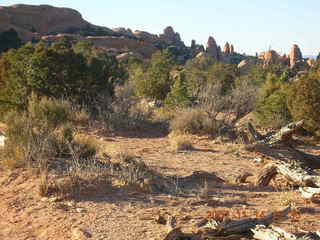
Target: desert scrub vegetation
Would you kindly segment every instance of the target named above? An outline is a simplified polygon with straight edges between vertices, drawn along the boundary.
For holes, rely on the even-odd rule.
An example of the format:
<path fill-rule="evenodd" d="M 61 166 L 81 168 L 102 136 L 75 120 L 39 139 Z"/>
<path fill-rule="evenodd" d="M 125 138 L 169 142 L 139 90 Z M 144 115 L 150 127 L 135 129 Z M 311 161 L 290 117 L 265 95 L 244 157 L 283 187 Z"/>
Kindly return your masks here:
<path fill-rule="evenodd" d="M 124 71 L 114 57 L 108 55 L 89 44 L 80 42 L 74 45 L 70 42 L 66 41 L 57 41 L 46 47 L 41 41 L 34 45 L 29 43 L 16 50 L 11 50 L 4 53 L 0 59 L 0 111 L 4 112 L 13 108 L 25 109 L 28 104 L 28 99 L 32 92 L 39 96 L 45 96 L 58 99 L 67 98 L 78 104 L 88 104 L 94 101 L 99 95 L 104 94 L 112 96 L 115 85 L 121 82 L 124 78 Z"/>
<path fill-rule="evenodd" d="M 6 145 L 0 150 L 1 164 L 11 168 L 29 165 L 29 166 L 52 165 L 62 164 L 61 159 L 71 159 L 74 154 L 80 159 L 89 159 L 96 155 L 96 146 L 93 141 L 76 135 L 76 129 L 72 122 L 72 118 L 73 114 L 71 110 L 71 105 L 68 101 L 52 99 L 45 97 L 40 98 L 33 94 L 28 101 L 27 110 L 23 111 L 13 110 L 7 113 L 4 120 L 7 126 L 6 135 Z"/>
<path fill-rule="evenodd" d="M 172 150 L 177 151 L 190 150 L 194 149 L 192 142 L 192 136 L 185 134 L 179 134 L 172 132 L 169 136 L 170 145 Z"/>

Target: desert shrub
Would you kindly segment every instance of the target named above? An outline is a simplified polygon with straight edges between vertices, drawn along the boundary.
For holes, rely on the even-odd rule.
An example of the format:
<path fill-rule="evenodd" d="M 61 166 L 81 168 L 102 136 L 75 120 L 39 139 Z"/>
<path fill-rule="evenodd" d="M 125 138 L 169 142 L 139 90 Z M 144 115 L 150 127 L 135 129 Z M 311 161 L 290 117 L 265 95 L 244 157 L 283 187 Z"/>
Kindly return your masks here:
<path fill-rule="evenodd" d="M 289 84 L 278 79 L 278 77 L 274 74 L 268 74 L 267 79 L 260 90 L 260 92 L 257 103 L 255 107 L 255 114 L 258 120 L 262 125 L 271 127 L 275 127 L 277 128 L 287 123 L 292 119 L 291 115 L 287 106 L 287 94 L 289 90 L 290 86 Z"/>
<path fill-rule="evenodd" d="M 71 109 L 71 105 L 68 101 L 49 99 L 45 97 L 39 99 L 33 95 L 28 102 L 27 111 L 12 111 L 8 113 L 5 118 L 5 122 L 7 126 L 6 137 L 7 137 L 5 147 L 0 151 L 1 163 L 9 167 L 13 167 L 28 165 L 38 167 L 41 165 L 46 164 L 54 166 L 57 165 L 58 159 L 71 159 L 75 152 L 78 159 L 85 159 L 93 157 L 96 153 L 96 148 L 92 141 L 86 138 L 79 138 L 74 135 L 75 128 L 72 124 L 71 119 L 72 114 Z"/>
<path fill-rule="evenodd" d="M 99 149 L 99 143 L 92 137 L 78 134 L 73 137 L 71 144 L 72 149 L 70 150 L 76 159 L 90 159 L 96 155 Z"/>
<path fill-rule="evenodd" d="M 300 120 L 304 119 L 306 121 L 305 128 L 309 131 L 317 135 L 320 135 L 320 72 L 310 72 L 310 73 L 302 77 L 294 83 L 288 94 L 288 106 L 291 113 L 295 120 Z"/>
<path fill-rule="evenodd" d="M 40 100 L 34 93 L 30 98 L 27 111 L 28 115 L 32 120 L 33 122 L 38 124 L 38 127 L 48 124 L 51 126 L 44 126 L 53 129 L 70 121 L 72 117 L 71 106 L 70 102 L 63 100 L 54 100 L 47 97 L 42 97 Z"/>
<path fill-rule="evenodd" d="M 184 134 L 183 135 L 179 134 L 172 133 L 169 135 L 169 139 L 171 147 L 174 151 L 188 150 L 192 150 L 193 148 L 191 136 Z"/>
<path fill-rule="evenodd" d="M 173 107 L 186 107 L 189 103 L 190 105 L 191 101 L 188 92 L 186 80 L 186 75 L 183 73 L 178 73 L 172 86 L 170 91 L 166 97 L 165 101 L 165 105 L 172 108 Z"/>
<path fill-rule="evenodd" d="M 90 114 L 88 109 L 83 107 L 79 107 L 75 106 L 74 108 L 73 106 L 72 120 L 75 125 L 80 126 L 88 126 L 90 122 L 91 118 L 90 119 Z"/>
<path fill-rule="evenodd" d="M 0 60 L 0 107 L 17 107 L 21 109 L 26 109 L 28 98 L 32 92 L 39 96 L 44 96 L 58 98 L 70 98 L 74 102 L 84 104 L 89 104 L 93 101 L 101 94 L 107 94 L 112 95 L 115 84 L 121 82 L 124 76 L 124 72 L 115 58 L 90 46 L 87 46 L 86 50 L 81 51 L 80 47 L 74 49 L 71 43 L 66 41 L 54 42 L 49 48 L 40 43 L 35 45 L 27 44 L 16 50 L 5 53 Z"/>
<path fill-rule="evenodd" d="M 12 48 L 18 48 L 20 45 L 21 47 L 21 41 L 18 36 L 17 32 L 13 29 L 10 29 L 6 31 L 0 33 L 0 54 L 5 51 Z"/>
<path fill-rule="evenodd" d="M 149 98 L 156 100 L 164 100 L 169 92 L 171 87 L 173 83 L 173 80 L 170 73 L 174 65 L 173 57 L 167 50 L 162 52 L 157 52 L 153 54 L 151 59 L 150 64 L 146 70 L 143 70 L 142 67 L 137 67 L 131 74 L 131 80 L 135 82 L 136 86 L 135 90 L 137 95 Z"/>
<path fill-rule="evenodd" d="M 135 96 L 133 92 L 134 90 L 134 85 L 130 82 L 122 86 L 118 86 L 115 90 L 115 95 L 113 99 L 107 98 L 103 98 L 100 104 L 98 115 L 99 119 L 104 123 L 106 130 L 114 131 L 125 130 L 138 130 L 145 129 L 149 127 L 153 126 L 153 122 L 150 120 L 152 113 L 151 109 L 140 101 L 140 99 Z"/>
<path fill-rule="evenodd" d="M 208 114 L 206 112 L 199 108 L 187 108 L 189 109 L 184 109 L 177 112 L 174 117 L 170 122 L 170 130 L 181 134 L 207 134 L 214 135 L 219 128 L 219 124 L 220 122 L 210 118 Z"/>
<path fill-rule="evenodd" d="M 117 177 L 118 179 L 122 181 L 123 184 L 128 185 L 139 186 L 143 185 L 144 181 L 144 179 L 147 179 L 153 176 L 153 171 L 146 165 L 142 159 L 136 157 L 126 150 L 124 149 L 123 149 L 117 154 L 116 159 L 118 162 L 119 166 L 114 173 Z"/>

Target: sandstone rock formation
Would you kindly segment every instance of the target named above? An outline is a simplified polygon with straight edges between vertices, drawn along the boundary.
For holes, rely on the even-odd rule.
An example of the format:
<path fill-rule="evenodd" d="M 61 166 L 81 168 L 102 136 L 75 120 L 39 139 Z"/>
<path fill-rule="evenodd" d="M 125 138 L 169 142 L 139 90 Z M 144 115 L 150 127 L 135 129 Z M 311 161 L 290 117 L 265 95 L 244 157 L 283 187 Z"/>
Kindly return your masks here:
<path fill-rule="evenodd" d="M 290 66 L 292 67 L 299 61 L 303 59 L 302 56 L 301 50 L 300 49 L 298 45 L 296 44 L 294 44 L 292 48 L 289 56 L 290 60 Z"/>
<path fill-rule="evenodd" d="M 281 57 L 277 52 L 273 50 L 268 50 L 270 51 L 263 52 L 259 55 L 259 59 L 261 59 L 263 63 L 263 67 L 266 67 L 273 64 L 280 64 L 281 62 Z"/>
<path fill-rule="evenodd" d="M 47 5 L 41 5 L 37 6 L 20 4 L 7 7 L 0 7 L 0 31 L 4 31 L 12 28 L 16 30 L 20 38 L 24 41 L 28 41 L 35 37 L 39 35 L 47 35 L 51 33 L 58 32 L 64 32 L 75 29 L 85 29 L 91 26 L 94 27 L 90 23 L 84 20 L 79 12 L 75 10 L 67 8 L 60 8 L 54 7 Z"/>
<path fill-rule="evenodd" d="M 121 37 L 105 36 L 89 36 L 87 37 L 78 35 L 70 34 L 59 34 L 55 35 L 42 36 L 41 40 L 49 43 L 54 41 L 59 40 L 65 39 L 73 41 L 85 41 L 91 43 L 96 46 L 104 49 L 107 51 L 113 52 L 116 54 L 120 54 L 126 52 L 133 52 L 144 57 L 149 58 L 157 49 L 152 42 L 144 41 L 139 41 L 135 39 Z"/>
<path fill-rule="evenodd" d="M 237 67 L 238 67 L 239 70 L 243 72 L 244 71 L 248 70 L 253 64 L 254 66 L 254 62 L 249 60 L 250 59 L 245 59 L 243 60 L 239 63 Z"/>
<path fill-rule="evenodd" d="M 121 62 L 124 62 L 130 59 L 130 58 L 141 59 L 141 61 L 143 57 L 139 54 L 134 52 L 126 52 L 121 54 L 120 54 L 116 56 L 117 60 Z"/>
<path fill-rule="evenodd" d="M 215 40 L 211 35 L 208 40 L 206 48 L 206 52 L 209 56 L 213 57 L 216 61 L 219 61 L 220 60 L 219 55 L 220 55 L 218 46 L 217 45 Z"/>
<path fill-rule="evenodd" d="M 230 54 L 233 54 L 234 52 L 234 47 L 231 43 L 230 48 Z"/>
<path fill-rule="evenodd" d="M 159 38 L 165 42 L 170 45 L 174 45 L 183 47 L 185 46 L 183 42 L 181 40 L 180 34 L 176 32 L 174 32 L 173 28 L 170 26 L 169 26 L 165 28 L 163 34 L 161 34 L 160 33 Z"/>
<path fill-rule="evenodd" d="M 127 29 L 122 27 L 117 27 L 119 28 L 114 28 L 111 30 L 115 33 L 118 33 L 120 35 L 130 37 L 135 37 L 135 35 L 133 34 L 131 29 Z"/>
<path fill-rule="evenodd" d="M 133 34 L 134 34 L 134 36 L 140 39 L 145 40 L 151 40 L 157 38 L 157 35 L 151 34 L 147 32 L 143 31 L 136 30 Z"/>
<path fill-rule="evenodd" d="M 310 58 L 308 58 L 307 63 L 310 67 L 314 67 L 316 65 L 316 61 L 314 59 Z"/>
<path fill-rule="evenodd" d="M 225 43 L 223 53 L 229 55 L 231 52 L 231 48 L 229 43 L 227 41 L 226 44 Z"/>

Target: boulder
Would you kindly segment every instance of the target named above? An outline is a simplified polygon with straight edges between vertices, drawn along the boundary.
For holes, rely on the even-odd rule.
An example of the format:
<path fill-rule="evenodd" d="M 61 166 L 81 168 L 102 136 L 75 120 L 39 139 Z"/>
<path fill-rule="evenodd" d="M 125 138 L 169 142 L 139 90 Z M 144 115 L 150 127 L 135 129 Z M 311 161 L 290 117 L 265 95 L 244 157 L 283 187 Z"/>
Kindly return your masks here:
<path fill-rule="evenodd" d="M 142 59 L 142 56 L 140 54 L 132 52 L 127 52 L 120 54 L 116 56 L 117 60 L 121 62 L 124 62 L 130 59 L 131 58 Z"/>
<path fill-rule="evenodd" d="M 292 67 L 299 61 L 303 59 L 301 51 L 298 45 L 296 44 L 294 44 L 292 48 L 289 56 L 290 60 L 290 67 Z"/>
<path fill-rule="evenodd" d="M 174 31 L 172 27 L 170 26 L 169 26 L 164 29 L 163 34 L 161 34 L 160 33 L 159 38 L 165 42 L 169 45 L 173 45 L 180 46 L 184 47 L 185 46 L 183 42 L 181 40 L 180 34 Z"/>
<path fill-rule="evenodd" d="M 231 48 L 229 43 L 227 42 L 224 46 L 223 53 L 229 55 L 231 52 Z"/>
<path fill-rule="evenodd" d="M 216 61 L 219 61 L 219 57 L 220 53 L 219 54 L 219 49 L 214 38 L 211 36 L 210 36 L 207 43 L 206 52 L 209 56 L 213 57 Z"/>
<path fill-rule="evenodd" d="M 148 33 L 148 32 L 136 30 L 136 31 L 132 34 L 136 37 L 140 39 L 146 40 L 149 39 L 151 39 L 149 40 L 157 38 L 157 36 L 153 34 Z"/>
<path fill-rule="evenodd" d="M 263 67 L 266 67 L 273 64 L 280 64 L 281 62 L 281 58 L 279 54 L 276 51 L 272 50 L 268 50 L 270 51 L 262 52 L 259 56 L 259 60 L 260 58 L 263 62 Z"/>
<path fill-rule="evenodd" d="M 24 41 L 29 41 L 38 35 L 42 36 L 50 34 L 50 33 L 65 32 L 76 29 L 85 29 L 93 25 L 83 19 L 81 15 L 78 11 L 68 8 L 61 8 L 55 7 L 48 5 L 41 5 L 37 6 L 31 5 L 18 4 L 13 6 L 5 7 L 0 7 L 0 31 L 4 31 L 12 28 L 16 30 L 20 38 Z"/>
<path fill-rule="evenodd" d="M 131 37 L 135 37 L 135 36 L 132 31 L 132 30 L 128 28 L 128 29 L 121 27 L 117 27 L 119 28 L 114 28 L 111 30 L 117 34 L 124 36 Z"/>
<path fill-rule="evenodd" d="M 231 43 L 230 48 L 230 54 L 233 54 L 234 52 L 234 47 Z"/>
<path fill-rule="evenodd" d="M 249 60 L 250 59 L 245 59 L 241 61 L 238 65 L 239 66 L 237 66 L 240 71 L 245 71 L 249 69 L 253 64 L 254 66 L 254 62 Z"/>

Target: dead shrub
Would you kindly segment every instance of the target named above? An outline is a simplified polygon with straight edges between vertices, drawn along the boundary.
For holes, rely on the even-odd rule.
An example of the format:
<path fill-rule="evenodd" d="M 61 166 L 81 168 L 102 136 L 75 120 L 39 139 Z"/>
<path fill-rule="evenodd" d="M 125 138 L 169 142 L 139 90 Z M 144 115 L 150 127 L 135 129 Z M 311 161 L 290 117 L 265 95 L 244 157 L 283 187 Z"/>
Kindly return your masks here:
<path fill-rule="evenodd" d="M 187 135 L 183 135 L 171 133 L 169 136 L 171 148 L 175 151 L 191 150 L 194 149 L 192 143 L 192 141 L 191 136 Z"/>
<path fill-rule="evenodd" d="M 176 113 L 174 118 L 170 122 L 170 130 L 182 134 L 204 134 L 215 135 L 221 126 L 222 122 L 213 118 L 210 118 L 208 114 L 202 109 L 198 108 L 191 108 L 187 109 L 184 109 Z"/>
<path fill-rule="evenodd" d="M 112 100 L 109 98 L 103 98 L 99 104 L 98 115 L 103 124 L 105 129 L 110 131 L 129 130 L 139 130 L 149 128 L 155 125 L 154 124 L 151 119 L 152 114 L 152 110 L 148 107 L 142 104 L 140 99 L 134 96 L 133 91 L 133 86 L 129 84 L 122 87 L 117 87 L 115 91 L 115 96 Z"/>

